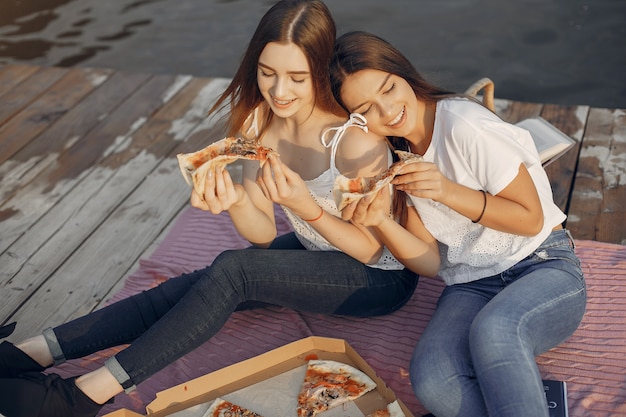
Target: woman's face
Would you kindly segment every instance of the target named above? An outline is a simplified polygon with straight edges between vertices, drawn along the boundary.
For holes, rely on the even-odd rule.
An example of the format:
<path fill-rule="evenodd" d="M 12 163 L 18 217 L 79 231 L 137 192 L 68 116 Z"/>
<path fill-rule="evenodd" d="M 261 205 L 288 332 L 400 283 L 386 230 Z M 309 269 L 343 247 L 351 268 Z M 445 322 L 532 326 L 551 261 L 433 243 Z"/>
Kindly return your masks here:
<path fill-rule="evenodd" d="M 306 56 L 300 48 L 292 43 L 285 44 L 272 42 L 266 45 L 259 57 L 257 75 L 257 82 L 262 95 L 277 117 L 287 118 L 293 116 L 303 111 L 310 115 L 314 105 L 314 92 L 310 70 Z"/>
<path fill-rule="evenodd" d="M 409 137 L 415 129 L 418 106 L 418 101 L 414 92 L 406 80 L 398 76 L 378 70 L 367 69 L 359 71 L 346 77 L 341 89 L 341 97 L 349 112 L 362 114 L 367 120 L 367 125 L 370 130 L 378 135 L 387 136 Z"/>

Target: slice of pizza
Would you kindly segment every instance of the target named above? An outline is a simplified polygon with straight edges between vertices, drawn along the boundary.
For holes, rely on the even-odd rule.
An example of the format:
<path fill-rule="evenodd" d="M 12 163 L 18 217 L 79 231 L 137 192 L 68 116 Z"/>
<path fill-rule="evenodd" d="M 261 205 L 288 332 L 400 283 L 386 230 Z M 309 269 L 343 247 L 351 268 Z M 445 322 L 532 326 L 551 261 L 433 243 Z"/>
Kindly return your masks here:
<path fill-rule="evenodd" d="M 258 414 L 239 406 L 221 398 L 216 398 L 203 417 L 263 417 Z"/>
<path fill-rule="evenodd" d="M 342 175 L 338 176 L 335 180 L 333 192 L 335 203 L 340 211 L 352 202 L 357 201 L 366 196 L 377 193 L 378 191 L 389 184 L 395 176 L 399 174 L 401 168 L 410 163 L 421 161 L 424 159 L 419 155 L 404 151 L 394 151 L 400 158 L 400 160 L 391 165 L 385 172 L 373 177 L 365 177 L 349 178 Z"/>
<path fill-rule="evenodd" d="M 387 405 L 385 409 L 378 410 L 368 415 L 367 417 L 405 417 L 405 415 L 397 401 L 395 401 Z"/>
<path fill-rule="evenodd" d="M 376 388 L 376 383 L 362 371 L 344 363 L 328 360 L 310 360 L 308 364 L 304 380 L 301 387 L 297 401 L 297 417 L 312 417 L 321 412 L 357 399 L 366 393 Z"/>
<path fill-rule="evenodd" d="M 271 154 L 277 154 L 271 149 L 263 146 L 257 141 L 253 139 L 246 139 L 235 137 L 226 137 L 209 145 L 198 151 L 190 153 L 182 153 L 177 155 L 179 166 L 182 174 L 188 184 L 193 186 L 201 196 L 204 189 L 204 184 L 207 172 L 212 169 L 223 168 L 227 165 L 239 159 L 258 160 L 262 165 Z"/>

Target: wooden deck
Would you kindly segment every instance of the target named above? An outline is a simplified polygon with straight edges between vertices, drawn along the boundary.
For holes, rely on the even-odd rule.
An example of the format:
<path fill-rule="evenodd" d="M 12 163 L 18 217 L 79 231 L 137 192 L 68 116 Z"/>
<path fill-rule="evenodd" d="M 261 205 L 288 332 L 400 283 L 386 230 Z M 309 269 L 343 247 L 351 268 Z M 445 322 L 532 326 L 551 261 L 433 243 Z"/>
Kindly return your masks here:
<path fill-rule="evenodd" d="M 189 190 L 178 170 L 175 154 L 198 149 L 223 135 L 216 121 L 206 119 L 206 111 L 229 80 L 120 72 L 106 69 L 48 68 L 15 65 L 0 67 L 0 279 L 0 323 L 18 320 L 19 325 L 11 340 L 17 340 L 95 309 L 121 288 L 126 275 L 134 270 L 139 259 L 152 251 L 182 208 L 188 204 Z M 575 238 L 626 244 L 626 110 L 528 103 L 496 99 L 497 111 L 507 120 L 513 122 L 539 114 L 577 140 L 577 146 L 547 168 L 559 206 L 570 215 L 567 224 Z"/>

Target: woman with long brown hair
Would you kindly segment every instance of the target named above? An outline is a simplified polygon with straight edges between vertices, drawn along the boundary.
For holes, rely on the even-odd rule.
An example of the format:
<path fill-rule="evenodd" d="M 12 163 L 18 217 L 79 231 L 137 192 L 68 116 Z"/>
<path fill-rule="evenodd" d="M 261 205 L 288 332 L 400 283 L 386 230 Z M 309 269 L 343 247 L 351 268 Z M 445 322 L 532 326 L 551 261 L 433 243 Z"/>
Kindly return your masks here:
<path fill-rule="evenodd" d="M 410 367 L 412 387 L 422 404 L 437 417 L 458 416 L 539 417 L 548 415 L 541 377 L 534 357 L 561 343 L 576 330 L 585 311 L 586 297 L 584 277 L 569 234 L 562 226 L 565 216 L 554 203 L 549 182 L 529 132 L 508 123 L 473 99 L 449 92 L 428 83 L 399 51 L 381 38 L 365 32 L 343 34 L 337 41 L 330 72 L 335 96 L 346 110 L 365 116 L 369 130 L 394 139 L 397 146 L 423 156 L 423 161 L 407 165 L 392 182 L 397 190 L 407 193 L 426 228 L 439 242 L 441 258 L 440 276 L 446 284 L 433 316 L 417 344 Z M 357 220 L 361 215 L 344 212 L 344 217 Z"/>
<path fill-rule="evenodd" d="M 209 171 L 203 191 L 192 193 L 191 204 L 216 214 L 227 210 L 238 232 L 259 249 L 230 250 L 219 255 L 210 267 L 166 281 L 157 287 L 115 303 L 15 345 L 5 341 L 0 346 L 0 412 L 7 417 L 95 416 L 106 401 L 139 383 L 211 338 L 242 303 L 251 301 L 328 314 L 371 316 L 389 313 L 400 307 L 412 296 L 420 274 L 435 276 L 439 266 L 437 243 L 413 216 L 404 227 L 394 222 L 385 223 L 385 233 L 342 219 L 332 197 L 334 178 L 341 173 L 348 176 L 371 176 L 385 170 L 391 162 L 391 154 L 383 137 L 366 133 L 358 117 L 349 119 L 333 100 L 328 81 L 328 68 L 335 36 L 335 24 L 326 6 L 318 0 L 280 0 L 260 21 L 237 73 L 213 110 L 229 107 L 228 132 L 250 137 L 277 151 L 280 157 L 273 157 L 260 169 L 257 161 L 245 161 L 242 184 L 235 183 L 226 170 Z M 108 360 L 102 368 L 76 378 L 62 379 L 57 375 L 40 373 L 45 367 L 121 344 L 131 344 Z M 275 203 L 283 208 L 295 232 L 276 239 Z M 390 194 L 381 196 L 390 207 Z"/>

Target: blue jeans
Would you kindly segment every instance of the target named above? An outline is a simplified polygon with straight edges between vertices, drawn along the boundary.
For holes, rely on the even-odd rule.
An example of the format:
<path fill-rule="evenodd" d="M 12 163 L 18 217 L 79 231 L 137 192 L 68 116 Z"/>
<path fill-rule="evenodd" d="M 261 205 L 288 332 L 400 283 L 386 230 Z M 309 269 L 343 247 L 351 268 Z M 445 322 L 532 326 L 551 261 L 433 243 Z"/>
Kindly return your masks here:
<path fill-rule="evenodd" d="M 269 304 L 315 313 L 358 316 L 370 316 L 386 314 L 399 308 L 412 296 L 419 278 L 408 270 L 383 270 L 369 267 L 341 252 L 308 251 L 303 248 L 292 233 L 277 239 L 270 249 L 246 249 L 225 251 L 216 258 L 211 266 L 168 280 L 156 287 L 117 302 L 80 318 L 43 332 L 57 364 L 67 359 L 79 358 L 106 348 L 131 343 L 128 347 L 107 361 L 106 366 L 127 391 L 177 359 L 195 349 L 215 335 L 235 310 Z"/>
<path fill-rule="evenodd" d="M 586 303 L 586 290 L 580 263 L 573 250 L 573 243 L 564 229 L 553 232 L 533 254 L 501 274 L 471 282 L 446 287 L 437 303 L 436 311 L 420 339 L 411 360 L 410 371 L 413 389 L 424 406 L 437 417 L 459 416 L 536 417 L 549 416 L 541 380 L 535 357 L 565 341 L 577 328 L 584 314 Z"/>

